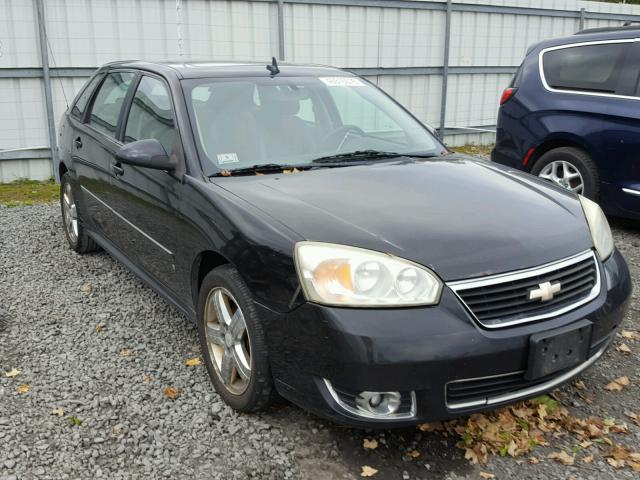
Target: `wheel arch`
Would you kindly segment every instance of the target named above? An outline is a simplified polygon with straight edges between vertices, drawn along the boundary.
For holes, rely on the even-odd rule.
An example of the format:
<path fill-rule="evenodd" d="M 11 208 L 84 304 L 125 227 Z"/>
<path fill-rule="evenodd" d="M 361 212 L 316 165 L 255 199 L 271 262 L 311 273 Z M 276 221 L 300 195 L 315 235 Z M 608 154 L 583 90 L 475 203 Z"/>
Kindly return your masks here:
<path fill-rule="evenodd" d="M 225 257 L 219 253 L 213 250 L 206 250 L 199 253 L 194 260 L 191 271 L 191 285 L 193 305 L 197 308 L 199 292 L 203 281 L 206 275 L 214 269 L 222 265 L 231 264 L 231 262 Z"/>
<path fill-rule="evenodd" d="M 527 171 L 530 173 L 538 160 L 546 153 L 554 149 L 564 147 L 571 147 L 581 150 L 591 157 L 592 157 L 589 146 L 579 137 L 572 134 L 561 134 L 546 138 L 540 145 L 536 146 L 533 154 L 527 165 Z"/>

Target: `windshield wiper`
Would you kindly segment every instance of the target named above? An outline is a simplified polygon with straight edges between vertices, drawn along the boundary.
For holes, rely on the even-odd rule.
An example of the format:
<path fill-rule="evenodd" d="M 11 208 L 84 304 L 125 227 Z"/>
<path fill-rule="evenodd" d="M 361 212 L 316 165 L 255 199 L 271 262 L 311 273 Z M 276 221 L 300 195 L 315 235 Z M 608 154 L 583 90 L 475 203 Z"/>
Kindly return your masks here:
<path fill-rule="evenodd" d="M 308 168 L 308 165 L 295 165 L 287 164 L 267 163 L 265 164 L 256 164 L 251 166 L 232 169 L 223 169 L 208 176 L 210 177 L 231 176 L 249 174 L 259 172 L 274 172 L 297 168 L 298 169 Z"/>
<path fill-rule="evenodd" d="M 313 160 L 312 163 L 328 163 L 351 162 L 360 162 L 368 160 L 378 159 L 393 158 L 405 156 L 407 157 L 428 158 L 436 156 L 432 154 L 410 153 L 400 153 L 368 149 L 366 150 L 360 150 L 352 152 L 321 157 Z"/>

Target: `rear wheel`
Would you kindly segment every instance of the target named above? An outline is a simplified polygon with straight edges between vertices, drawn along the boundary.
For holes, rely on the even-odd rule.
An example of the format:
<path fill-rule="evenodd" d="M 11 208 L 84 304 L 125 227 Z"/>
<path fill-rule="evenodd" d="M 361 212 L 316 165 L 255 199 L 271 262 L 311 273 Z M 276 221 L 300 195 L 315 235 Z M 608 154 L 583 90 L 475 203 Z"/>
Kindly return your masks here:
<path fill-rule="evenodd" d="M 93 239 L 89 237 L 84 228 L 81 221 L 78 210 L 78 203 L 75 197 L 72 186 L 71 177 L 68 172 L 62 176 L 61 180 L 60 199 L 62 216 L 65 235 L 70 246 L 74 250 L 78 253 L 85 253 L 97 250 L 98 246 Z"/>
<path fill-rule="evenodd" d="M 599 178 L 597 168 L 589 156 L 582 150 L 572 147 L 560 147 L 547 152 L 540 157 L 532 168 L 531 173 L 541 178 L 549 181 L 575 193 L 583 195 L 594 200 L 597 198 L 599 189 Z"/>
<path fill-rule="evenodd" d="M 228 264 L 212 270 L 203 280 L 198 303 L 198 328 L 201 347 L 207 368 L 215 388 L 225 402 L 235 409 L 244 412 L 252 412 L 260 410 L 267 406 L 273 397 L 273 386 L 267 354 L 264 332 L 249 290 L 237 271 Z"/>

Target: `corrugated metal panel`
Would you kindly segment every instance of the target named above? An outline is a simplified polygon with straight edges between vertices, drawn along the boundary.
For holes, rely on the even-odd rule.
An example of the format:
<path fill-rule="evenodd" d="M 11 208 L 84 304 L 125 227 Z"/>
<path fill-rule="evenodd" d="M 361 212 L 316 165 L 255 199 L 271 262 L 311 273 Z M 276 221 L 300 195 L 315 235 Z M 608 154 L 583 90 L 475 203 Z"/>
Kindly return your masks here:
<path fill-rule="evenodd" d="M 48 159 L 25 159 L 19 160 L 4 161 L 0 162 L 0 183 L 8 183 L 19 179 L 46 180 L 53 176 L 52 167 L 52 162 Z"/>
<path fill-rule="evenodd" d="M 48 139 L 46 131 L 46 113 L 44 103 L 44 97 L 40 79 L 0 79 L 0 149 L 6 149 L 48 144 Z"/>
<path fill-rule="evenodd" d="M 40 65 L 37 42 L 37 23 L 35 17 L 35 10 L 30 1 L 20 0 L 1 0 L 0 5 L 0 68 L 17 67 L 30 67 Z"/>

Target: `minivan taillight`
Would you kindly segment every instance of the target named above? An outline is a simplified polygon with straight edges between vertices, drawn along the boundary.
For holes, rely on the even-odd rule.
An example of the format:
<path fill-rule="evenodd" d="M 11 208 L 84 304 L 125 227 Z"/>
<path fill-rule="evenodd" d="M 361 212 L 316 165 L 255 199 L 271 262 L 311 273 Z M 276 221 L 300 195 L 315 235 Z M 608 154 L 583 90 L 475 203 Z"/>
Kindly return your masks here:
<path fill-rule="evenodd" d="M 504 90 L 501 96 L 499 104 L 502 105 L 507 102 L 507 101 L 513 97 L 517 90 L 517 88 L 515 88 L 509 87 Z"/>

